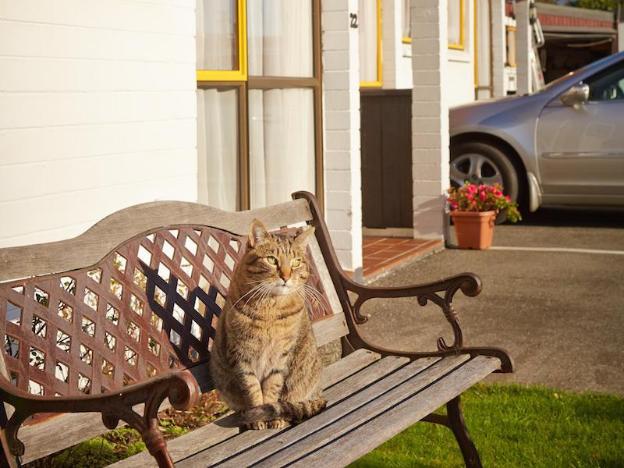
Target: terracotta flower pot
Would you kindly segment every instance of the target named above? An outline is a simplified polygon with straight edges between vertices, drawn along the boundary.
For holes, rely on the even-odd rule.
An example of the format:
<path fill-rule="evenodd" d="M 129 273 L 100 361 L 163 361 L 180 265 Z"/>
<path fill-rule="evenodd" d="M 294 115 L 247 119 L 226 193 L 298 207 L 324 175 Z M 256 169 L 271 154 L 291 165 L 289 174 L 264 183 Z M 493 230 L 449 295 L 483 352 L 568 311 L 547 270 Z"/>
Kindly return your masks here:
<path fill-rule="evenodd" d="M 465 249 L 478 249 L 480 250 L 487 249 L 492 245 L 493 233 L 496 217 L 496 211 L 476 212 L 451 211 L 450 215 L 454 223 L 458 246 Z"/>

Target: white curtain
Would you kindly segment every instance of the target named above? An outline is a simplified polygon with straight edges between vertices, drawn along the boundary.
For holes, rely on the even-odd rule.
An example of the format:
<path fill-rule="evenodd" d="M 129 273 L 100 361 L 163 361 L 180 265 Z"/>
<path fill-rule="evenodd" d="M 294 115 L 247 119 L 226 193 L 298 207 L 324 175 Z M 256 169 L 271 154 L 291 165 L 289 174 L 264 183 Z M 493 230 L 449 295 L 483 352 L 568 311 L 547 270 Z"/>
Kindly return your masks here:
<path fill-rule="evenodd" d="M 248 90 L 250 180 L 251 207 L 254 208 L 287 201 L 294 190 L 315 190 L 314 102 L 312 89 L 287 88 L 262 90 L 254 89 Z M 250 76 L 297 77 L 312 77 L 313 70 L 312 0 L 247 0 L 248 31 L 248 63 Z"/>
<path fill-rule="evenodd" d="M 249 75 L 254 76 L 284 76 L 309 77 L 313 75 L 312 0 L 248 0 L 247 5 L 248 29 L 248 57 Z"/>
<path fill-rule="evenodd" d="M 251 207 L 255 208 L 288 201 L 292 192 L 299 190 L 315 191 L 315 160 L 313 89 L 273 89 L 269 90 L 249 90 L 249 142 L 251 197 Z"/>
<path fill-rule="evenodd" d="M 238 132 L 237 103 L 238 97 L 236 89 L 197 89 L 198 115 L 198 202 L 232 211 L 237 210 L 238 178 Z"/>
<path fill-rule="evenodd" d="M 377 81 L 377 0 L 359 0 L 359 11 L 358 15 L 359 33 L 360 80 L 366 82 Z"/>
<path fill-rule="evenodd" d="M 238 69 L 237 6 L 237 0 L 197 0 L 196 4 L 197 38 L 197 70 L 231 70 Z"/>

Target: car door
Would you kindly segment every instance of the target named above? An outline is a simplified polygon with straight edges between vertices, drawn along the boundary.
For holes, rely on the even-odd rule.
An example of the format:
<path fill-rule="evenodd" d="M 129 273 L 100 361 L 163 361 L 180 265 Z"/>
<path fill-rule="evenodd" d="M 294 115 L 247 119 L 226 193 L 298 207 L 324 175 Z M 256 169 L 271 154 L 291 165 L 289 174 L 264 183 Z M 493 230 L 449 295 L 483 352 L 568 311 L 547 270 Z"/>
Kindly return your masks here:
<path fill-rule="evenodd" d="M 576 106 L 564 105 L 559 98 L 554 99 L 543 109 L 537 124 L 537 141 L 538 161 L 543 192 L 543 203 L 603 204 L 624 204 L 624 60 L 599 72 L 584 81 L 590 89 L 589 100 Z"/>

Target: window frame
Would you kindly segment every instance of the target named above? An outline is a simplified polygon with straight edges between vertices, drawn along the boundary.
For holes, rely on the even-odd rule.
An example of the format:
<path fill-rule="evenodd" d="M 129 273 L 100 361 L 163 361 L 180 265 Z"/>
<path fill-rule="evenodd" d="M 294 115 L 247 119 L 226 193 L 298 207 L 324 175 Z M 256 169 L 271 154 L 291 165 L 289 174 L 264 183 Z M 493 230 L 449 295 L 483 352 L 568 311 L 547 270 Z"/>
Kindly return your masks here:
<path fill-rule="evenodd" d="M 237 0 L 237 27 L 238 31 L 237 36 L 238 44 L 238 69 L 232 70 L 211 70 L 201 69 L 196 71 L 196 81 L 200 82 L 209 81 L 247 81 L 247 19 L 246 15 L 247 9 L 247 0 Z"/>
<path fill-rule="evenodd" d="M 459 0 L 459 42 L 457 43 L 448 42 L 448 47 L 449 49 L 462 51 L 466 51 L 465 44 L 465 24 L 466 20 L 465 9 L 465 0 Z M 448 36 L 446 40 L 448 41 Z"/>
<path fill-rule="evenodd" d="M 382 7 L 382 0 L 376 0 L 376 39 L 376 79 L 375 81 L 360 81 L 360 88 L 381 88 L 383 85 L 383 56 L 382 52 L 383 46 L 383 30 Z"/>
<path fill-rule="evenodd" d="M 313 73 L 311 77 L 248 76 L 247 40 L 247 0 L 238 0 L 239 35 L 239 71 L 197 70 L 197 89 L 228 87 L 233 88 L 238 87 L 238 172 L 238 210 L 249 210 L 251 205 L 248 108 L 249 90 L 255 90 L 298 88 L 312 89 L 313 93 L 315 164 L 315 190 L 319 206 L 324 207 L 323 125 L 322 116 L 322 91 L 321 7 L 320 0 L 310 0 L 312 4 L 312 57 Z M 244 56 L 244 63 L 240 62 Z"/>

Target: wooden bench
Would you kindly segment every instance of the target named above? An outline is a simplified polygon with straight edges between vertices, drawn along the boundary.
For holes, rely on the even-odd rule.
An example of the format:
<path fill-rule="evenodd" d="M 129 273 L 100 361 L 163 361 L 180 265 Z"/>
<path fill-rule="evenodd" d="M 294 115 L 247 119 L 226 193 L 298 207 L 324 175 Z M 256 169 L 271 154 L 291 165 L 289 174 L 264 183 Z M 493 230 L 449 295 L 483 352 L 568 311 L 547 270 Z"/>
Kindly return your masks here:
<path fill-rule="evenodd" d="M 419 420 L 447 425 L 456 436 L 467 466 L 480 466 L 479 456 L 465 429 L 460 407 L 461 393 L 493 372 L 512 372 L 512 362 L 503 349 L 466 347 L 452 302 L 457 291 L 475 297 L 481 290 L 480 279 L 469 272 L 429 284 L 394 288 L 366 287 L 351 280 L 340 268 L 325 224 L 313 195 L 299 191 L 292 202 L 247 212 L 229 213 L 193 203 L 159 202 L 134 206 L 109 216 L 78 237 L 61 242 L 0 249 L 0 325 L 5 344 L 0 363 L 0 390 L 6 411 L 0 417 L 4 463 L 14 466 L 40 458 L 99 434 L 123 421 L 140 431 L 149 450 L 160 466 L 205 466 L 217 464 L 240 467 L 255 463 L 265 466 L 302 465 L 344 465 L 356 459 Z M 188 408 L 212 386 L 207 366 L 216 323 L 224 303 L 231 275 L 246 246 L 246 234 L 253 217 L 262 220 L 269 229 L 293 231 L 305 223 L 316 226 L 316 235 L 307 252 L 314 267 L 311 282 L 325 299 L 309 307 L 318 343 L 332 362 L 324 369 L 323 380 L 328 408 L 310 420 L 285 430 L 239 431 L 233 413 L 166 444 L 158 428 L 157 411 L 170 404 L 177 408 Z M 360 307 L 371 298 L 389 299 L 414 296 L 422 307 L 430 302 L 438 306 L 451 327 L 452 343 L 438 337 L 436 351 L 404 352 L 369 343 L 357 329 L 367 320 Z M 121 466 L 143 466 L 156 464 L 147 452 L 117 463 Z M 446 403 L 447 417 L 432 413 Z M 59 415 L 29 418 L 40 413 L 63 413 Z"/>

